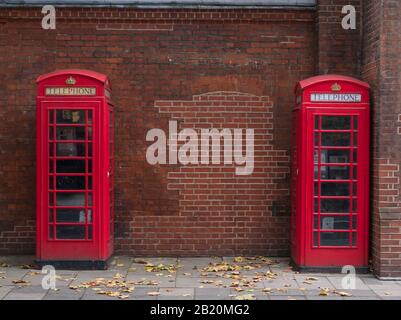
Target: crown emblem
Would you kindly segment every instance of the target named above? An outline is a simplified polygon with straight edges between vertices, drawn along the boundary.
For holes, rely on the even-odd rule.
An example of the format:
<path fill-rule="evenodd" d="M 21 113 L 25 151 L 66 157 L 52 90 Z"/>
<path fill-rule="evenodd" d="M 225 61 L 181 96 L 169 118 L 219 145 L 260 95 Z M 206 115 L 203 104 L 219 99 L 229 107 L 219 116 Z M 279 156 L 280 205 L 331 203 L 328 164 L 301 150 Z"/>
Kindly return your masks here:
<path fill-rule="evenodd" d="M 331 90 L 334 91 L 339 91 L 343 88 L 337 83 L 335 83 L 331 86 Z"/>
<path fill-rule="evenodd" d="M 76 81 L 71 75 L 68 79 L 67 77 L 66 84 L 70 85 L 74 85 L 76 82 Z"/>

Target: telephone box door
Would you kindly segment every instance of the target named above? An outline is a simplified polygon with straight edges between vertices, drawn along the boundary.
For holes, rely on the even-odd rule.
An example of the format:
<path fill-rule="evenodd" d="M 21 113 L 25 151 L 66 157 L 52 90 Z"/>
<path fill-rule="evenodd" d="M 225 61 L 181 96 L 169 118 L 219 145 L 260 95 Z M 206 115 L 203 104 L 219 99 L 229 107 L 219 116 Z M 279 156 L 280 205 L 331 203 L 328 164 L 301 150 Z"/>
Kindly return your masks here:
<path fill-rule="evenodd" d="M 369 157 L 368 148 L 368 138 L 365 133 L 368 128 L 369 119 L 367 109 L 360 109 L 349 106 L 348 110 L 329 109 L 321 110 L 311 109 L 307 110 L 307 122 L 315 125 L 307 127 L 308 149 L 314 151 L 307 154 L 307 180 L 311 185 L 306 188 L 311 192 L 307 197 L 311 202 L 306 213 L 306 230 L 310 233 L 306 235 L 306 247 L 305 264 L 318 266 L 330 263 L 334 265 L 352 264 L 357 266 L 363 265 L 366 259 L 367 224 L 366 187 L 369 182 L 368 161 Z"/>
<path fill-rule="evenodd" d="M 100 219 L 97 206 L 92 205 L 97 202 L 98 171 L 97 155 L 99 139 L 98 135 L 99 103 L 93 102 L 84 103 L 62 102 L 43 102 L 48 105 L 42 109 L 47 111 L 42 115 L 48 124 L 48 135 L 43 135 L 44 151 L 48 158 L 47 166 L 48 180 L 44 182 L 48 191 L 48 205 L 47 216 L 42 219 L 43 238 L 48 240 L 42 242 L 42 253 L 51 252 L 51 257 L 55 260 L 55 252 L 59 252 L 61 259 L 75 259 L 80 256 L 96 258 L 99 254 L 97 245 Z"/>

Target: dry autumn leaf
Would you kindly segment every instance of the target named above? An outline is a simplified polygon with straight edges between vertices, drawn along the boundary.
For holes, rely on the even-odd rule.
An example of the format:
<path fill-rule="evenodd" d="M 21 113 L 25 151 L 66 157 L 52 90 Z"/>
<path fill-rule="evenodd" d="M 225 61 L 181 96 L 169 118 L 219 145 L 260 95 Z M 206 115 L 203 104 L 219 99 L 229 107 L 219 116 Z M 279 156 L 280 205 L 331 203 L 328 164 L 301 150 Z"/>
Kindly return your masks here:
<path fill-rule="evenodd" d="M 318 281 L 319 279 L 315 277 L 308 277 L 304 280 L 309 281 Z"/>
<path fill-rule="evenodd" d="M 328 288 L 321 288 L 319 294 L 321 296 L 329 296 L 330 289 Z"/>
<path fill-rule="evenodd" d="M 22 285 L 26 285 L 30 284 L 30 282 L 25 280 L 20 279 L 18 280 L 13 280 L 12 283 Z"/>
<path fill-rule="evenodd" d="M 339 291 L 341 292 L 334 292 L 337 294 L 344 297 L 351 297 L 352 295 L 352 294 L 345 292 Z"/>
<path fill-rule="evenodd" d="M 235 297 L 234 299 L 237 300 L 256 300 L 255 296 L 252 294 L 243 294 L 245 295 L 240 295 Z"/>
<path fill-rule="evenodd" d="M 152 296 L 156 296 L 160 295 L 160 292 L 148 292 L 147 295 Z"/>

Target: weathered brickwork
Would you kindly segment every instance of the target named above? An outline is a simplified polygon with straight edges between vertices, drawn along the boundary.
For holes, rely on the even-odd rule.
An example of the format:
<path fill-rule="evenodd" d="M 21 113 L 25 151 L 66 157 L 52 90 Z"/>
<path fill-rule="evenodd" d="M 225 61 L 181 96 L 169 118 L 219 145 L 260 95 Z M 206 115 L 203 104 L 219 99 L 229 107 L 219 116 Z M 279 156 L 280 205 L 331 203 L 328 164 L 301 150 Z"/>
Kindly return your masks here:
<path fill-rule="evenodd" d="M 116 110 L 116 252 L 139 255 L 178 255 L 253 254 L 287 255 L 289 251 L 289 156 L 291 136 L 291 110 L 293 103 L 293 87 L 298 80 L 317 74 L 334 73 L 360 77 L 372 85 L 372 220 L 371 253 L 374 271 L 381 277 L 401 277 L 401 218 L 399 185 L 401 160 L 400 123 L 400 51 L 400 1 L 320 0 L 316 9 L 162 9 L 104 8 L 57 8 L 57 30 L 41 30 L 41 8 L 0 9 L 0 118 L 4 120 L 0 130 L 0 253 L 33 253 L 35 240 L 35 78 L 41 74 L 60 69 L 77 68 L 94 70 L 108 75 L 111 79 Z M 221 128 L 236 126 L 258 130 L 255 169 L 251 176 L 236 176 L 232 165 L 221 166 L 217 165 L 149 165 L 145 158 L 147 148 L 146 133 L 154 127 L 168 131 L 170 120 L 177 120 L 179 129 L 208 127 Z M 345 30 L 341 28 L 342 6 L 352 4 L 357 9 L 357 30 Z M 230 107 L 230 117 L 221 113 Z"/>
<path fill-rule="evenodd" d="M 361 0 L 318 0 L 317 23 L 317 33 L 319 38 L 318 45 L 318 74 L 338 73 L 344 75 L 359 77 L 360 72 L 360 67 L 361 45 L 360 37 L 361 31 Z M 356 10 L 357 28 L 348 30 L 342 29 L 342 20 L 345 16 L 342 12 L 342 8 L 347 5 L 352 5 Z"/>
<path fill-rule="evenodd" d="M 387 1 L 381 2 L 368 0 L 364 2 L 364 17 L 363 58 L 362 75 L 365 80 L 371 84 L 373 105 L 372 112 L 372 159 L 372 240 L 371 238 L 373 268 L 378 276 L 385 278 L 401 277 L 401 211 L 400 186 L 399 182 L 400 176 L 399 168 L 401 164 L 401 143 L 399 135 L 401 105 L 400 101 L 401 73 L 401 54 L 400 27 L 401 5 L 399 1 Z"/>
<path fill-rule="evenodd" d="M 291 111 L 293 100 L 293 87 L 298 80 L 314 75 L 316 61 L 315 10 L 145 10 L 104 8 L 100 9 L 58 9 L 57 30 L 43 31 L 40 26 L 40 9 L 0 10 L 1 28 L 0 38 L 1 118 L 10 120 L 2 126 L 0 162 L 2 178 L 8 183 L 0 185 L 1 229 L 4 237 L 17 226 L 25 226 L 25 219 L 35 219 L 34 195 L 35 117 L 35 79 L 38 75 L 58 69 L 79 68 L 95 70 L 110 75 L 116 107 L 116 203 L 116 250 L 120 253 L 148 255 L 166 254 L 198 255 L 241 252 L 280 255 L 288 255 L 288 176 L 288 153 L 290 149 Z M 246 200 L 228 210 L 206 205 L 192 217 L 185 217 L 182 190 L 172 188 L 171 176 L 175 171 L 174 165 L 160 168 L 147 164 L 145 157 L 147 147 L 146 134 L 151 128 L 160 128 L 168 132 L 168 120 L 172 115 L 161 113 L 154 106 L 156 101 L 191 101 L 192 96 L 215 91 L 245 92 L 258 96 L 269 96 L 271 104 L 267 112 L 271 128 L 266 142 L 272 147 L 271 156 L 281 160 L 267 160 L 263 179 L 256 173 L 248 178 L 266 182 L 268 186 L 249 186 L 249 200 L 253 191 L 265 200 L 255 199 L 255 205 L 245 209 Z M 228 120 L 219 115 L 212 124 L 218 127 L 224 126 Z M 276 170 L 279 165 L 284 172 L 275 177 L 267 170 Z M 261 119 L 255 119 L 255 130 Z M 264 194 L 268 188 L 272 195 Z M 229 239 L 237 231 L 236 238 Z M 221 229 L 223 238 L 218 239 Z"/>

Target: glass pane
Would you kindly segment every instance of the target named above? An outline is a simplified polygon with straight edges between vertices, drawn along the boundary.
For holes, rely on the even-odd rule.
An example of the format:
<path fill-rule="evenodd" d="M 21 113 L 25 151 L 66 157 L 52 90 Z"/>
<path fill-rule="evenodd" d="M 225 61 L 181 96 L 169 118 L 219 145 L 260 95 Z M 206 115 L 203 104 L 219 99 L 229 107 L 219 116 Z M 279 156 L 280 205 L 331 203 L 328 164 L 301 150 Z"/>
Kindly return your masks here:
<path fill-rule="evenodd" d="M 49 192 L 49 206 L 53 206 L 54 204 L 54 197 L 53 192 Z"/>
<path fill-rule="evenodd" d="M 349 215 L 339 216 L 322 216 L 321 214 L 320 219 L 320 229 L 323 230 L 349 230 L 351 226 L 350 225 L 350 217 Z M 319 220 L 317 215 L 315 215 L 314 218 L 314 228 L 318 230 L 318 224 Z"/>
<path fill-rule="evenodd" d="M 54 136 L 54 132 L 53 127 L 49 127 L 49 140 L 53 140 Z"/>
<path fill-rule="evenodd" d="M 52 124 L 53 124 L 54 120 L 54 112 L 55 111 L 51 110 L 49 112 L 49 123 Z"/>
<path fill-rule="evenodd" d="M 53 157 L 54 153 L 53 143 L 49 143 L 49 156 L 52 157 Z"/>
<path fill-rule="evenodd" d="M 69 157 L 67 156 L 76 157 L 85 156 L 85 144 L 83 143 L 57 143 L 56 150 L 57 156 L 64 157 Z"/>
<path fill-rule="evenodd" d="M 320 241 L 321 246 L 349 246 L 350 244 L 350 234 L 347 232 L 321 232 L 320 235 Z"/>
<path fill-rule="evenodd" d="M 350 130 L 351 128 L 351 117 L 349 116 L 322 116 L 322 129 L 325 130 Z"/>
<path fill-rule="evenodd" d="M 88 143 L 88 156 L 91 157 L 92 155 L 92 143 Z"/>
<path fill-rule="evenodd" d="M 88 112 L 88 124 L 92 124 L 92 119 L 93 115 L 92 117 L 92 111 L 90 110 L 86 111 Z"/>
<path fill-rule="evenodd" d="M 321 163 L 350 163 L 350 151 L 349 149 L 347 150 L 321 150 Z M 317 154 L 318 150 L 315 150 L 315 158 L 316 160 Z M 315 160 L 315 164 L 317 161 Z"/>
<path fill-rule="evenodd" d="M 315 133 L 314 144 L 315 146 L 319 146 L 320 141 L 319 143 L 319 141 L 320 133 L 318 132 Z"/>
<path fill-rule="evenodd" d="M 57 193 L 56 196 L 56 205 L 59 206 L 85 206 L 85 193 Z"/>
<path fill-rule="evenodd" d="M 319 128 L 319 121 L 320 117 L 319 116 L 315 116 L 314 118 L 315 128 L 317 131 Z"/>
<path fill-rule="evenodd" d="M 92 221 L 92 210 L 90 209 L 88 209 L 88 222 L 91 223 Z"/>
<path fill-rule="evenodd" d="M 56 123 L 59 124 L 84 124 L 85 122 L 85 112 L 82 110 L 57 110 L 56 113 Z"/>
<path fill-rule="evenodd" d="M 323 132 L 321 133 L 322 137 L 322 146 L 350 146 L 350 133 L 346 132 Z"/>
<path fill-rule="evenodd" d="M 59 140 L 85 140 L 85 127 L 57 127 L 56 130 L 56 139 Z"/>
<path fill-rule="evenodd" d="M 322 183 L 321 186 L 321 195 L 324 196 L 349 196 L 350 194 L 350 184 L 348 183 Z"/>
<path fill-rule="evenodd" d="M 348 166 L 321 166 L 320 169 L 320 177 L 321 179 L 332 180 L 349 180 L 350 178 L 350 167 Z"/>
<path fill-rule="evenodd" d="M 81 223 L 85 223 L 86 219 L 85 214 L 85 209 L 57 209 L 57 222 L 68 222 Z"/>
<path fill-rule="evenodd" d="M 356 246 L 357 240 L 357 234 L 358 233 L 354 232 L 352 234 L 352 246 Z"/>
<path fill-rule="evenodd" d="M 53 239 L 54 237 L 54 230 L 53 225 L 50 225 L 49 228 L 49 239 Z"/>
<path fill-rule="evenodd" d="M 318 246 L 318 241 L 319 233 L 318 232 L 314 232 L 313 235 L 314 239 L 313 243 L 314 241 L 314 246 Z"/>
<path fill-rule="evenodd" d="M 357 148 L 358 144 L 358 136 L 355 132 L 353 139 L 354 138 L 353 146 L 356 146 Z"/>
<path fill-rule="evenodd" d="M 85 173 L 85 160 L 57 160 L 56 166 L 57 173 Z"/>
<path fill-rule="evenodd" d="M 358 129 L 358 117 L 356 116 L 352 117 L 354 118 L 354 128 L 355 130 Z"/>
<path fill-rule="evenodd" d="M 54 183 L 53 176 L 50 176 L 49 179 L 49 189 L 52 190 L 54 189 Z"/>
<path fill-rule="evenodd" d="M 59 239 L 85 239 L 85 226 L 79 226 L 81 225 L 76 226 L 72 226 L 68 225 L 67 226 L 63 225 L 58 225 L 56 228 L 56 238 Z"/>
<path fill-rule="evenodd" d="M 58 176 L 56 177 L 56 181 L 57 189 L 60 190 L 81 190 L 85 189 L 85 177 L 83 176 Z"/>
<path fill-rule="evenodd" d="M 53 173 L 54 168 L 53 167 L 53 160 L 49 160 L 49 172 L 52 173 Z"/>
<path fill-rule="evenodd" d="M 88 193 L 88 206 L 92 206 L 92 193 Z"/>
<path fill-rule="evenodd" d="M 92 140 L 92 127 L 88 127 L 88 140 Z"/>
<path fill-rule="evenodd" d="M 55 210 L 51 209 L 49 211 L 49 222 L 52 223 L 53 221 L 54 212 L 53 211 Z"/>
<path fill-rule="evenodd" d="M 350 200 L 348 199 L 320 199 L 320 212 L 323 213 L 349 213 L 350 211 Z M 317 205 L 318 199 L 315 199 L 315 212 L 319 212 L 316 210 L 318 209 Z"/>
<path fill-rule="evenodd" d="M 93 230 L 92 225 L 89 225 L 88 228 L 88 239 L 92 239 L 93 237 Z"/>

